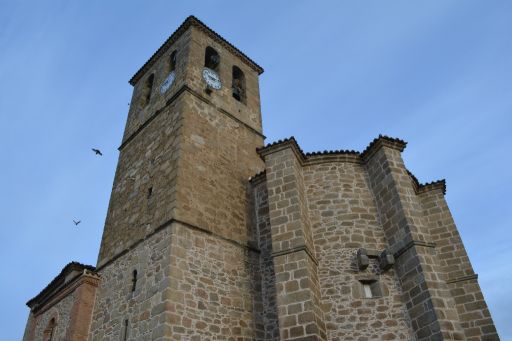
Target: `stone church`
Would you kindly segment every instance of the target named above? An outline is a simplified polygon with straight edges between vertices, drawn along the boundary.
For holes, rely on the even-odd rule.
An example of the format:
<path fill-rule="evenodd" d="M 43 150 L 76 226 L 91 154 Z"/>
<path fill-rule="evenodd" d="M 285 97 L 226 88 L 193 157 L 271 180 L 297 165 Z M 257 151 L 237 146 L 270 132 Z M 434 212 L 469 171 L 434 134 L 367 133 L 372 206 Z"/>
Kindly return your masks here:
<path fill-rule="evenodd" d="M 230 340 L 234 341 L 265 340 L 445 340 L 490 341 L 499 339 L 473 269 L 446 202 L 444 180 L 422 184 L 407 170 L 401 156 L 407 142 L 385 136 L 376 137 L 363 152 L 341 150 L 304 154 L 294 137 L 265 145 L 261 119 L 258 78 L 264 69 L 195 17 L 188 17 L 129 81 L 134 86 L 96 267 L 71 261 L 41 292 L 27 302 L 30 312 L 23 340 L 102 340 L 113 341 L 140 340 Z"/>

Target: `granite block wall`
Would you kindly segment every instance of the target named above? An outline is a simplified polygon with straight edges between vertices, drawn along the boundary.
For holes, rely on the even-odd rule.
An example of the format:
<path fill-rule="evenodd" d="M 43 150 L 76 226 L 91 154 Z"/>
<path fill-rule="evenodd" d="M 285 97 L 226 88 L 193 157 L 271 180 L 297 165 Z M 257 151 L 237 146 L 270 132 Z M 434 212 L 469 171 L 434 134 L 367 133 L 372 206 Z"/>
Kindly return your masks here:
<path fill-rule="evenodd" d="M 169 331 L 169 323 L 166 313 L 168 309 L 167 295 L 169 295 L 171 251 L 171 227 L 167 226 L 137 243 L 127 252 L 119 256 L 98 271 L 102 279 L 98 290 L 89 337 L 89 341 L 120 341 L 126 332 L 127 334 L 126 340 L 164 340 Z M 133 270 L 137 270 L 136 282 L 134 291 L 133 274 Z"/>
<path fill-rule="evenodd" d="M 120 153 L 106 219 L 98 260 L 98 266 L 104 264 L 113 257 L 129 247 L 135 242 L 152 232 L 173 217 L 176 204 L 177 165 L 180 152 L 180 146 L 183 102 L 181 96 L 167 107 L 126 145 L 122 148 Z"/>
<path fill-rule="evenodd" d="M 259 253 L 233 241 L 193 226 L 177 222 L 173 225 L 172 238 L 172 250 L 169 287 L 165 290 L 168 310 L 166 317 L 169 328 L 168 340 L 238 340 L 242 341 L 257 340 L 264 340 L 263 303 L 261 297 L 261 283 L 259 266 Z"/>
<path fill-rule="evenodd" d="M 388 247 L 380 224 L 375 200 L 369 186 L 368 176 L 363 165 L 356 162 L 327 162 L 317 163 L 311 158 L 311 165 L 304 166 L 304 180 L 307 193 L 309 215 L 311 222 L 316 253 L 319 262 L 318 271 L 321 290 L 321 302 L 325 320 L 327 340 L 413 340 L 414 336 L 406 309 L 401 297 L 402 293 L 400 282 L 393 268 L 386 271 L 380 269 L 377 258 L 371 258 L 369 267 L 364 270 L 359 270 L 356 263 L 356 253 L 359 248 L 382 251 Z M 365 298 L 361 293 L 362 281 L 377 281 L 382 295 L 376 298 Z"/>
<path fill-rule="evenodd" d="M 279 325 L 277 307 L 277 303 L 276 282 L 272 252 L 272 236 L 270 222 L 268 203 L 268 196 L 266 178 L 263 173 L 252 181 L 248 192 L 252 195 L 252 211 L 254 219 L 253 221 L 256 228 L 258 247 L 260 251 L 260 257 L 261 293 L 263 305 L 262 315 L 265 334 L 264 340 L 269 341 L 275 341 L 280 340 L 279 335 Z"/>

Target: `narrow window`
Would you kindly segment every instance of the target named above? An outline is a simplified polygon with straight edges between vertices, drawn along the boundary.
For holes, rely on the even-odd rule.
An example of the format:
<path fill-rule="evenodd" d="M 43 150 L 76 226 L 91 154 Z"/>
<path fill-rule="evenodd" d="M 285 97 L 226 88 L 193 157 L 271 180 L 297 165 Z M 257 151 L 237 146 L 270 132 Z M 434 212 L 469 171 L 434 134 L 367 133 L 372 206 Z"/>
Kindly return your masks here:
<path fill-rule="evenodd" d="M 148 187 L 148 192 L 147 197 L 148 199 L 152 196 L 153 188 L 154 187 L 150 187 L 149 189 Z"/>
<path fill-rule="evenodd" d="M 379 283 L 378 280 L 362 280 L 361 282 L 360 280 L 361 288 L 361 294 L 363 298 L 375 298 L 382 297 L 382 291 Z"/>
<path fill-rule="evenodd" d="M 169 59 L 169 73 L 173 71 L 175 71 L 176 67 L 176 56 L 177 52 L 176 50 L 172 52 Z"/>
<path fill-rule="evenodd" d="M 154 79 L 154 74 L 151 74 L 147 79 L 145 83 L 144 91 L 143 95 L 144 101 L 144 105 L 146 105 L 150 102 L 152 91 Z"/>
<path fill-rule="evenodd" d="M 56 322 L 55 318 L 52 318 L 49 322 L 47 327 L 44 331 L 44 341 L 52 341 L 55 333 L 56 326 Z"/>
<path fill-rule="evenodd" d="M 132 291 L 133 293 L 136 289 L 137 279 L 137 270 L 133 270 L 132 281 Z"/>
<path fill-rule="evenodd" d="M 218 71 L 218 67 L 220 62 L 220 57 L 216 50 L 209 46 L 208 46 L 205 51 L 205 67 L 215 71 Z"/>
<path fill-rule="evenodd" d="M 121 335 L 121 339 L 122 341 L 126 341 L 128 338 L 128 319 L 125 319 L 123 325 L 123 327 Z"/>
<path fill-rule="evenodd" d="M 370 283 L 363 283 L 364 296 L 367 298 L 371 298 L 373 297 L 373 293 L 372 292 Z"/>
<path fill-rule="evenodd" d="M 245 76 L 241 69 L 236 66 L 233 66 L 232 71 L 232 96 L 237 100 L 241 102 L 245 103 L 246 94 L 245 83 Z"/>

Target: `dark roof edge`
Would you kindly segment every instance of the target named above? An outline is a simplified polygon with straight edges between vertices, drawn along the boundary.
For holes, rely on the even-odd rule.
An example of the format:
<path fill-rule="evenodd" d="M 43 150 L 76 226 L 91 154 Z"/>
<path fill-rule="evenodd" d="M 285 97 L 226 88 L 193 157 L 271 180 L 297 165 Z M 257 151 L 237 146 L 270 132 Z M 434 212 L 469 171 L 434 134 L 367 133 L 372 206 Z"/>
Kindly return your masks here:
<path fill-rule="evenodd" d="M 419 194 L 427 192 L 431 190 L 440 189 L 442 190 L 443 194 L 446 194 L 446 183 L 445 179 L 438 180 L 422 184 L 418 180 L 414 174 L 408 170 L 407 169 L 407 173 L 410 177 L 413 183 L 413 187 L 414 187 L 416 193 Z"/>
<path fill-rule="evenodd" d="M 266 179 L 266 170 L 264 170 L 254 175 L 249 178 L 249 182 L 254 185 Z"/>
<path fill-rule="evenodd" d="M 308 161 L 318 157 L 327 156 L 347 156 L 353 158 L 359 158 L 363 161 L 366 161 L 381 146 L 386 146 L 400 151 L 401 153 L 405 148 L 407 142 L 400 139 L 382 135 L 380 135 L 376 138 L 367 146 L 363 152 L 360 152 L 352 150 L 326 150 L 319 152 L 312 152 L 304 153 L 293 136 L 292 137 L 276 141 L 265 146 L 257 149 L 257 153 L 262 157 L 275 151 L 280 150 L 287 145 L 292 145 L 301 156 L 303 161 Z"/>
<path fill-rule="evenodd" d="M 256 63 L 233 45 L 193 15 L 190 15 L 171 35 L 148 60 L 134 75 L 129 81 L 129 82 L 133 87 L 142 76 L 156 61 L 167 49 L 172 44 L 190 27 L 193 26 L 197 27 L 226 48 L 231 52 L 242 59 L 242 60 L 259 74 L 264 72 L 263 68 Z"/>
<path fill-rule="evenodd" d="M 66 276 L 70 273 L 74 271 L 78 271 L 82 272 L 84 270 L 88 270 L 95 273 L 95 267 L 91 265 L 87 265 L 74 261 L 67 264 L 55 278 L 38 294 L 27 302 L 26 304 L 30 309 L 36 303 L 50 294 L 53 290 L 58 288 L 60 286 L 65 283 Z"/>
<path fill-rule="evenodd" d="M 402 153 L 408 143 L 403 140 L 398 138 L 394 138 L 384 135 L 380 135 L 372 141 L 365 149 L 361 154 L 361 158 L 366 161 L 378 150 L 383 146 L 389 147 L 398 150 Z"/>
<path fill-rule="evenodd" d="M 263 147 L 255 149 L 262 159 L 267 155 L 289 147 L 291 147 L 300 161 L 300 162 L 304 162 L 306 159 L 306 155 L 299 146 L 294 137 L 293 136 L 268 144 Z"/>

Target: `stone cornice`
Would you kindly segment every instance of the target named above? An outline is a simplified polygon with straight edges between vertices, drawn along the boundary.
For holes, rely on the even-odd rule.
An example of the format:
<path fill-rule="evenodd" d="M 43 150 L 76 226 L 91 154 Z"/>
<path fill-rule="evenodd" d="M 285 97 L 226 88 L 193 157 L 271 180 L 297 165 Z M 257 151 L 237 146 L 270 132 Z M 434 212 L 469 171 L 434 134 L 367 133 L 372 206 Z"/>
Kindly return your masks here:
<path fill-rule="evenodd" d="M 383 146 L 395 149 L 401 152 L 403 151 L 407 143 L 401 139 L 388 137 L 389 136 L 379 135 L 379 137 L 373 140 L 362 153 L 352 150 L 327 150 L 319 152 L 304 153 L 293 136 L 292 137 L 277 141 L 257 149 L 258 154 L 264 159 L 265 156 L 287 148 L 292 148 L 297 157 L 301 162 L 302 165 L 308 165 L 332 162 L 349 162 L 362 164 L 367 162 L 372 155 Z"/>
<path fill-rule="evenodd" d="M 314 263 L 318 266 L 318 261 L 314 255 L 309 248 L 305 245 L 300 245 L 300 246 L 284 250 L 276 251 L 277 252 L 272 252 L 271 256 L 274 258 L 277 257 L 290 254 L 290 253 L 294 253 L 302 251 L 304 251 Z"/>
<path fill-rule="evenodd" d="M 58 287 L 55 287 L 52 292 L 47 294 L 46 296 L 35 302 L 32 302 L 31 309 L 34 314 L 40 314 L 46 311 L 66 297 L 75 290 L 75 289 L 84 284 L 88 284 L 96 287 L 99 285 L 100 277 L 94 272 L 84 269 L 83 272 L 77 275 L 67 282 Z"/>
<path fill-rule="evenodd" d="M 87 265 L 76 262 L 70 262 L 63 268 L 59 274 L 38 294 L 33 298 L 29 300 L 26 304 L 28 307 L 32 309 L 34 305 L 38 304 L 39 305 L 44 301 L 56 291 L 79 276 L 86 271 L 91 273 L 95 273 L 95 267 L 91 265 Z M 67 279 L 67 276 L 75 272 L 81 273 L 71 279 Z"/>
<path fill-rule="evenodd" d="M 415 176 L 408 170 L 407 171 L 407 172 L 411 179 L 416 194 L 421 194 L 436 190 L 441 190 L 445 195 L 446 193 L 446 183 L 445 179 L 434 181 L 427 183 L 421 184 Z"/>
<path fill-rule="evenodd" d="M 292 137 L 277 141 L 257 149 L 257 152 L 263 160 L 267 155 L 268 155 L 290 148 L 294 153 L 299 161 L 303 164 L 306 160 L 305 154 L 300 148 L 294 137 Z"/>
<path fill-rule="evenodd" d="M 435 243 L 418 240 L 412 240 L 401 246 L 397 251 L 393 252 L 393 256 L 397 259 L 403 254 L 410 249 L 417 246 L 431 248 L 435 248 L 436 244 Z"/>
<path fill-rule="evenodd" d="M 407 142 L 397 138 L 393 138 L 383 135 L 379 135 L 379 137 L 373 140 L 368 146 L 361 154 L 362 160 L 366 163 L 377 151 L 383 147 L 391 148 L 397 150 L 401 152 L 405 149 Z"/>
<path fill-rule="evenodd" d="M 151 68 L 158 59 L 166 52 L 169 47 L 181 37 L 183 33 L 187 31 L 192 26 L 198 29 L 207 35 L 243 61 L 246 64 L 259 74 L 264 72 L 263 68 L 257 64 L 242 52 L 194 16 L 190 15 L 178 28 L 160 47 L 149 59 L 135 74 L 129 81 L 130 85 L 134 86 L 147 70 Z"/>
<path fill-rule="evenodd" d="M 185 92 L 189 93 L 205 103 L 212 105 L 216 109 L 223 114 L 240 124 L 247 129 L 257 135 L 264 139 L 265 137 L 261 132 L 239 119 L 235 116 L 226 110 L 215 105 L 209 100 L 188 86 L 185 84 L 175 92 L 173 96 L 167 100 L 165 104 L 154 112 L 149 118 L 127 137 L 126 137 L 118 148 L 119 152 L 142 131 L 146 127 L 161 113 L 178 98 Z"/>
<path fill-rule="evenodd" d="M 306 166 L 325 163 L 340 162 L 345 162 L 361 164 L 365 164 L 380 148 L 385 147 L 391 148 L 402 152 L 406 146 L 407 142 L 397 138 L 393 138 L 379 134 L 379 137 L 373 140 L 362 153 L 352 150 L 334 150 L 318 152 L 304 153 L 293 136 L 268 144 L 265 146 L 257 149 L 257 152 L 264 161 L 266 156 L 288 148 L 291 148 L 302 166 Z M 421 194 L 436 190 L 440 190 L 446 195 L 446 182 L 444 179 L 422 184 L 418 180 L 411 172 L 407 170 L 408 175 L 411 177 L 412 184 L 416 194 Z M 252 182 L 255 181 L 254 178 L 248 179 Z"/>
<path fill-rule="evenodd" d="M 249 178 L 249 182 L 253 185 L 256 185 L 262 182 L 266 181 L 266 171 L 264 170 Z"/>
<path fill-rule="evenodd" d="M 232 244 L 245 249 L 258 253 L 262 252 L 250 242 L 245 243 L 228 238 L 222 236 L 204 228 L 189 223 L 175 218 L 172 218 L 167 221 L 163 223 L 152 231 L 143 237 L 134 242 L 116 254 L 105 260 L 101 262 L 97 265 L 96 271 L 99 272 L 114 262 L 118 259 L 137 247 L 141 243 L 149 239 L 158 233 L 171 227 L 175 222 L 181 225 L 210 235 L 218 239 L 221 239 Z"/>
<path fill-rule="evenodd" d="M 466 276 L 462 276 L 457 278 L 454 278 L 446 280 L 446 283 L 449 284 L 456 283 L 464 281 L 476 281 L 478 278 L 478 274 L 474 273 Z"/>

